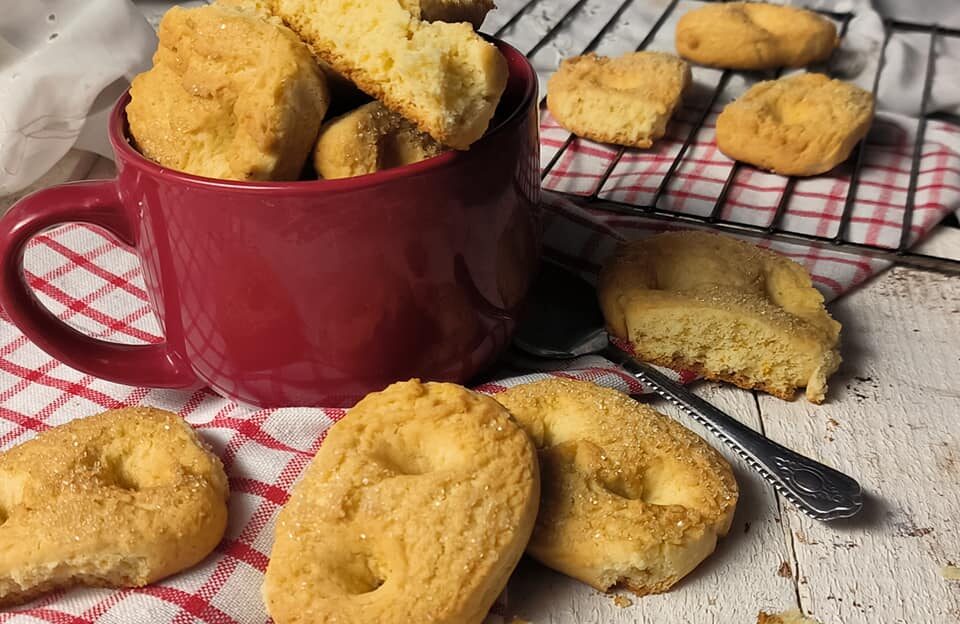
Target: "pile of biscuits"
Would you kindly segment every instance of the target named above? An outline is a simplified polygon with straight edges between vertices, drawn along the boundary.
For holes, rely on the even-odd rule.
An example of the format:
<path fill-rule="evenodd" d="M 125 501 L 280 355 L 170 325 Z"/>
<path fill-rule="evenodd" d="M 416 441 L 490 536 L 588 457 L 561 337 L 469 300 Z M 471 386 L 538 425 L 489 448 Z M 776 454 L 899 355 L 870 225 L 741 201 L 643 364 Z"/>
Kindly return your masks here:
<path fill-rule="evenodd" d="M 367 396 L 334 425 L 278 517 L 262 591 L 266 609 L 276 623 L 335 622 L 373 623 L 444 622 L 480 624 L 524 552 L 546 565 L 603 591 L 621 585 L 641 595 L 666 591 L 708 557 L 731 524 L 739 491 L 730 465 L 696 434 L 622 393 L 587 382 L 554 378 L 511 388 L 492 398 L 450 383 L 401 382 Z M 21 603 L 46 592 L 78 585 L 143 586 L 190 567 L 205 558 L 222 538 L 227 522 L 227 480 L 218 458 L 176 414 L 138 407 L 110 412 L 64 424 L 0 455 L 0 607 Z"/>
<path fill-rule="evenodd" d="M 801 73 L 755 84 L 744 95 L 727 105 L 716 120 L 716 139 L 718 148 L 729 157 L 783 175 L 809 176 L 824 173 L 848 158 L 854 146 L 867 134 L 874 112 L 873 95 L 855 86 L 817 73 Z M 667 123 L 681 102 L 683 91 L 690 82 L 690 68 L 682 58 L 662 52 L 636 52 L 615 59 L 592 54 L 566 59 L 548 83 L 547 107 L 560 124 L 574 134 L 598 141 L 647 149 L 666 132 Z M 828 60 L 839 40 L 833 22 L 809 10 L 761 3 L 728 2 L 708 4 L 684 14 L 676 25 L 675 44 L 680 57 L 701 65 L 734 70 L 765 70 L 802 67 Z"/>
<path fill-rule="evenodd" d="M 213 5 L 190 9 L 172 7 L 162 19 L 153 67 L 134 79 L 126 111 L 131 135 L 141 153 L 165 167 L 205 177 L 235 180 L 287 180 L 350 177 L 423 160 L 449 149 L 465 150 L 486 132 L 507 82 L 507 63 L 501 53 L 473 30 L 493 6 L 491 0 L 369 0 L 361 3 L 344 0 L 217 0 Z"/>

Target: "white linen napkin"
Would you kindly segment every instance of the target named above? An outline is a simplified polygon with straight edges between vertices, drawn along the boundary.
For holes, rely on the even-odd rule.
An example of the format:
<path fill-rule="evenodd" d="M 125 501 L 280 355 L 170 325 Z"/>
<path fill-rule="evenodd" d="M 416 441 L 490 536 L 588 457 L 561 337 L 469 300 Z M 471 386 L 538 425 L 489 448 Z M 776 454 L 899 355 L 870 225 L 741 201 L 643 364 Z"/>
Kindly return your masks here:
<path fill-rule="evenodd" d="M 0 14 L 0 196 L 12 193 L 30 184 L 44 174 L 73 146 L 110 156 L 106 136 L 106 118 L 110 108 L 133 76 L 149 67 L 156 44 L 156 35 L 139 10 L 127 0 L 32 0 L 5 3 Z"/>

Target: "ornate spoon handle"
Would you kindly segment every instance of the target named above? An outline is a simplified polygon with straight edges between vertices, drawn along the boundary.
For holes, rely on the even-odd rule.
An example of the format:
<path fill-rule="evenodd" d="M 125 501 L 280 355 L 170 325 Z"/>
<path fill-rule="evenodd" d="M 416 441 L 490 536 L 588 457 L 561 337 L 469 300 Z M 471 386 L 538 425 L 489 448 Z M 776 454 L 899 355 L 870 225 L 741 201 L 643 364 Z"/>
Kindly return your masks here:
<path fill-rule="evenodd" d="M 648 365 L 637 361 L 610 344 L 601 354 L 621 366 L 629 373 L 652 387 L 657 393 L 682 409 L 735 451 L 785 498 L 809 516 L 817 520 L 826 521 L 853 516 L 862 509 L 862 490 L 858 482 L 847 475 L 783 447 L 739 422 Z"/>

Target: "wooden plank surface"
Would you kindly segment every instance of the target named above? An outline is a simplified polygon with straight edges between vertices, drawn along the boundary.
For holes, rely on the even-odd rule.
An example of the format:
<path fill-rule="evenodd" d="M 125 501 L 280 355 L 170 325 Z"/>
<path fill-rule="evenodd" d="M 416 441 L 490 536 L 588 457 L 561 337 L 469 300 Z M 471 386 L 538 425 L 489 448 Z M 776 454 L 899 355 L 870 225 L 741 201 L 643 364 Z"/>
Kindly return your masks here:
<path fill-rule="evenodd" d="M 759 399 L 767 434 L 790 442 L 793 447 L 857 476 L 871 494 L 864 517 L 840 524 L 821 525 L 787 509 L 785 515 L 799 576 L 798 588 L 802 606 L 826 624 L 950 622 L 960 622 L 960 583 L 942 577 L 942 567 L 960 560 L 960 278 L 896 268 L 836 303 L 834 313 L 843 324 L 844 365 L 832 382 L 831 402 L 819 407 L 801 403 L 787 404 L 766 396 Z"/>

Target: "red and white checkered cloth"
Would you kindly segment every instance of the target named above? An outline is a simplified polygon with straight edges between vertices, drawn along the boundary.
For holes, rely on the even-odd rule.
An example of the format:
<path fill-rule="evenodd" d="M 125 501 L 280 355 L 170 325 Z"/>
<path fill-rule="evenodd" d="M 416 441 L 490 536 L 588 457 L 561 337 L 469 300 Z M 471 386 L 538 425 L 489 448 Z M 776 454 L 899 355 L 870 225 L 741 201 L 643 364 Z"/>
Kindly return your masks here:
<path fill-rule="evenodd" d="M 29 440 L 36 432 L 103 410 L 134 404 L 146 404 L 178 412 L 197 428 L 223 459 L 232 487 L 229 529 L 218 550 L 198 567 L 149 587 L 132 590 L 81 589 L 55 593 L 0 615 L 0 622 L 73 624 L 140 623 L 262 623 L 268 620 L 258 592 L 271 547 L 273 523 L 291 488 L 321 444 L 327 429 L 345 414 L 342 409 L 303 409 L 255 410 L 229 402 L 204 389 L 188 392 L 127 387 L 99 380 L 62 365 L 39 350 L 5 319 L 0 320 L 0 450 Z M 40 297 L 60 318 L 96 337 L 123 342 L 148 342 L 160 340 L 135 257 L 91 227 L 71 224 L 35 238 L 25 257 L 29 281 Z M 883 116 L 872 140 L 887 140 L 869 155 L 851 234 L 865 241 L 896 243 L 910 156 L 911 132 L 895 118 Z M 548 194 L 545 213 L 546 252 L 589 275 L 621 239 L 645 236 L 664 224 L 582 209 L 555 195 Z M 960 200 L 960 169 L 956 130 L 931 122 L 923 158 L 914 232 L 923 233 Z M 664 202 L 694 212 L 710 205 L 731 164 L 716 149 L 708 127 L 680 169 Z M 806 265 L 829 298 L 842 293 L 884 268 L 883 262 L 800 246 L 775 244 L 775 248 Z M 789 226 L 821 233 L 834 229 L 843 199 L 844 179 L 828 177 L 799 182 L 787 217 Z M 677 148 L 676 140 L 663 140 L 652 151 L 628 152 L 608 183 L 613 196 L 635 202 L 650 193 Z M 731 191 L 727 213 L 759 221 L 769 218 L 785 180 L 744 167 Z M 612 149 L 578 140 L 546 182 L 547 188 L 589 192 Z M 598 358 L 582 358 L 557 374 L 577 376 L 636 393 L 642 390 L 637 382 Z M 542 126 L 545 157 L 567 137 L 547 115 Z M 483 384 L 480 389 L 491 393 L 529 378 L 515 377 Z"/>

